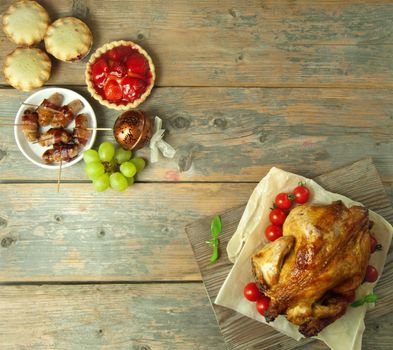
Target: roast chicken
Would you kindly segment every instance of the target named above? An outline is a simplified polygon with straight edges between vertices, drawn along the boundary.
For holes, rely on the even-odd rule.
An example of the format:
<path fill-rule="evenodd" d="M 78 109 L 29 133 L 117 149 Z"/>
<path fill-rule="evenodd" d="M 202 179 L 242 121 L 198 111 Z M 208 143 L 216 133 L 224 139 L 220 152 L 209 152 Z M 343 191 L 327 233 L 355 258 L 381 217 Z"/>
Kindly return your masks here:
<path fill-rule="evenodd" d="M 347 208 L 340 200 L 329 205 L 304 205 L 296 207 L 289 213 L 283 226 L 283 236 L 276 240 L 266 245 L 252 257 L 252 267 L 256 282 L 260 290 L 271 299 L 269 306 L 264 315 L 268 322 L 272 321 L 279 315 L 284 315 L 292 323 L 299 326 L 299 331 L 307 337 L 314 336 L 345 313 L 347 307 L 350 302 L 349 297 L 362 282 L 364 278 L 370 255 L 370 223 L 367 209 L 359 206 Z"/>

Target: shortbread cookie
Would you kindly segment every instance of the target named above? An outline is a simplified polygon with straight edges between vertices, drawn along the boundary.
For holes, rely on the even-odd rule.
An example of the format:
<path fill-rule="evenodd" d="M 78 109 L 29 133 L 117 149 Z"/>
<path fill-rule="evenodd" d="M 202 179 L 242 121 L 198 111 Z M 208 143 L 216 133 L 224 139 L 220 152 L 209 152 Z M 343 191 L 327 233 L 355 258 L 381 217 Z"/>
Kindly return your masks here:
<path fill-rule="evenodd" d="M 74 17 L 64 17 L 57 20 L 50 25 L 44 38 L 46 50 L 56 58 L 62 61 L 69 62 L 79 60 L 86 56 L 90 51 L 92 44 L 92 35 L 90 30 L 86 24 L 80 20 Z"/>
<path fill-rule="evenodd" d="M 9 39 L 19 45 L 25 45 L 30 46 L 39 42 L 43 39 L 49 24 L 49 16 L 45 9 L 35 1 L 25 0 L 21 0 L 11 5 L 5 12 L 3 16 L 3 29 Z"/>
<path fill-rule="evenodd" d="M 44 85 L 50 76 L 51 70 L 51 61 L 45 52 L 36 48 L 17 48 L 5 58 L 4 67 L 4 74 L 7 81 L 10 85 L 19 90 L 25 91 L 29 91 Z"/>

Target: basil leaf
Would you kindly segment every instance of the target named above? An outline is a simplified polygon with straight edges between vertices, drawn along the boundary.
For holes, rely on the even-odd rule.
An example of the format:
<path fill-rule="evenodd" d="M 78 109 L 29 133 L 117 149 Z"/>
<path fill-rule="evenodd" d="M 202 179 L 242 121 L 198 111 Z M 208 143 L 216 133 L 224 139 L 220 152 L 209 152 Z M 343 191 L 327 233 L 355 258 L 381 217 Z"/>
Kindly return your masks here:
<path fill-rule="evenodd" d="M 358 307 L 364 304 L 363 300 L 358 300 L 356 301 L 355 301 L 349 306 L 354 307 Z"/>
<path fill-rule="evenodd" d="M 217 239 L 217 244 L 214 244 L 213 247 L 213 253 L 210 259 L 210 260 L 212 263 L 218 260 L 219 255 L 218 252 L 218 241 Z"/>
<path fill-rule="evenodd" d="M 212 219 L 210 229 L 212 237 L 212 240 L 209 241 L 213 248 L 213 252 L 211 257 L 209 261 L 214 262 L 219 258 L 218 245 L 219 247 L 219 242 L 218 237 L 222 230 L 222 225 L 221 221 L 220 216 L 217 215 Z"/>
<path fill-rule="evenodd" d="M 222 230 L 222 226 L 220 216 L 219 217 L 218 215 L 214 217 L 211 222 L 211 233 L 213 238 L 218 238 L 218 236 L 221 232 Z"/>
<path fill-rule="evenodd" d="M 214 247 L 214 246 L 218 246 L 219 242 L 220 241 L 216 238 L 213 239 L 209 241 L 210 245 Z"/>
<path fill-rule="evenodd" d="M 369 294 L 358 300 L 354 301 L 351 305 L 351 307 L 358 307 L 366 303 L 372 303 L 376 302 L 378 298 L 377 295 L 372 293 L 373 294 Z"/>

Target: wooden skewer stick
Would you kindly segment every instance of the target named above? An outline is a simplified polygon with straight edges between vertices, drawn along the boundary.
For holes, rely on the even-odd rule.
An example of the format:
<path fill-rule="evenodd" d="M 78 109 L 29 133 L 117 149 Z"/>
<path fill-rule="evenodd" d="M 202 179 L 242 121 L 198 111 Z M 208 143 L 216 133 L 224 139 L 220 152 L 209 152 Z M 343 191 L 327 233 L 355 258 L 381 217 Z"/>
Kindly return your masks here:
<path fill-rule="evenodd" d="M 86 130 L 90 130 L 91 132 L 91 130 L 104 131 L 113 131 L 113 129 L 111 128 L 95 128 L 87 127 Z"/>
<path fill-rule="evenodd" d="M 98 128 L 89 127 L 85 129 L 91 131 L 95 130 L 100 131 L 113 131 L 113 129 L 111 128 L 104 128 L 96 127 Z M 22 126 L 25 124 L 19 123 L 0 123 L 0 126 Z"/>
<path fill-rule="evenodd" d="M 60 184 L 62 169 L 62 157 L 60 160 L 60 165 L 58 174 L 57 185 L 57 193 L 59 193 L 60 189 Z"/>
<path fill-rule="evenodd" d="M 61 111 L 45 106 L 37 105 L 36 104 L 24 103 L 23 101 L 22 105 L 23 105 L 39 108 L 43 108 L 49 111 L 51 111 L 55 113 L 60 113 Z"/>
<path fill-rule="evenodd" d="M 0 126 L 23 126 L 23 124 L 21 123 L 0 123 Z"/>
<path fill-rule="evenodd" d="M 50 111 L 52 111 L 56 113 L 58 113 L 61 111 L 53 109 L 49 107 L 44 106 L 40 106 L 35 104 L 25 103 L 21 103 L 24 105 L 36 107 L 44 108 Z M 85 129 L 89 130 L 106 131 L 111 131 L 114 129 L 110 128 L 91 128 L 89 127 Z"/>

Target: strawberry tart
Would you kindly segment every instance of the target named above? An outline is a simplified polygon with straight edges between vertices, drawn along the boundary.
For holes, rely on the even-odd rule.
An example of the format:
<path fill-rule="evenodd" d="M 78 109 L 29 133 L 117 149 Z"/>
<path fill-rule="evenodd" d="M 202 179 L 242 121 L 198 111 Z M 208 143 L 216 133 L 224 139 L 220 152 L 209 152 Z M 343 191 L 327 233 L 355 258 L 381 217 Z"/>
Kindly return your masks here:
<path fill-rule="evenodd" d="M 104 45 L 95 52 L 91 57 L 87 65 L 85 76 L 88 89 L 92 96 L 102 104 L 110 108 L 120 110 L 126 110 L 136 107 L 146 99 L 150 93 L 154 84 L 155 76 L 155 68 L 152 60 L 145 50 L 138 45 L 130 41 L 116 41 Z"/>

